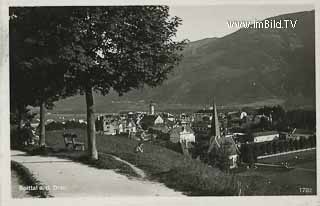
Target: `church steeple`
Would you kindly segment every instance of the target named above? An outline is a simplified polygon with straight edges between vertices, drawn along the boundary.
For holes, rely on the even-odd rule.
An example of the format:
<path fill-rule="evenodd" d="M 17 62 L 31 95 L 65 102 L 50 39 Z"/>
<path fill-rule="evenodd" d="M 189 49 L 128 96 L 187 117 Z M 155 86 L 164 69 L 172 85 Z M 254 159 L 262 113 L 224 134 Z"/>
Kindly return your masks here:
<path fill-rule="evenodd" d="M 210 153 L 213 148 L 215 144 L 218 145 L 219 148 L 220 146 L 217 140 L 221 137 L 220 134 L 220 130 L 218 118 L 216 106 L 214 99 L 213 101 L 212 119 L 211 122 L 211 128 L 209 144 L 208 153 Z"/>
<path fill-rule="evenodd" d="M 220 136 L 220 128 L 218 118 L 217 111 L 216 107 L 215 100 L 213 100 L 213 107 L 212 107 L 213 109 L 212 114 L 211 129 L 211 136 L 214 136 L 219 138 Z"/>

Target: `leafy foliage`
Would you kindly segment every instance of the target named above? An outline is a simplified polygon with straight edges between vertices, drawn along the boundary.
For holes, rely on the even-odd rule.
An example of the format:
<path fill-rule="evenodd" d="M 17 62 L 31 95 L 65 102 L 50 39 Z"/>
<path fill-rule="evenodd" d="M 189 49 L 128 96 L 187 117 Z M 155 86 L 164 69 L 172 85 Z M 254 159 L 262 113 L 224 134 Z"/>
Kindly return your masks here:
<path fill-rule="evenodd" d="M 56 14 L 47 9 L 36 7 L 21 8 L 19 7 L 12 7 L 10 10 L 10 28 L 9 32 L 10 36 L 10 89 L 11 107 L 14 108 L 17 104 L 39 106 L 41 101 L 45 101 L 47 107 L 53 107 L 52 103 L 58 99 L 62 94 L 64 86 L 64 81 L 63 76 L 66 70 L 66 68 L 59 59 L 59 51 L 62 46 L 62 42 L 57 38 L 60 32 L 56 26 Z"/>
<path fill-rule="evenodd" d="M 51 108 L 54 101 L 58 100 L 61 96 L 66 96 L 72 93 L 65 93 L 64 75 L 67 67 L 63 63 L 59 57 L 60 49 L 63 45 L 60 36 L 60 30 L 58 24 L 60 16 L 56 16 L 57 14 L 50 8 L 32 7 L 22 8 L 18 7 L 12 7 L 9 12 L 10 18 L 9 24 L 10 28 L 9 34 L 10 34 L 10 96 L 12 112 L 17 110 L 19 122 L 21 122 L 21 116 L 27 105 L 40 106 L 40 122 L 41 128 L 39 145 L 45 146 L 45 108 Z"/>
<path fill-rule="evenodd" d="M 52 122 L 46 125 L 46 129 L 47 131 L 54 130 L 71 129 L 75 129 L 82 128 L 82 129 L 86 128 L 86 124 L 85 123 L 81 123 L 76 121 L 71 121 L 71 120 L 69 121 L 64 122 L 66 123 L 56 122 Z"/>
<path fill-rule="evenodd" d="M 72 94 L 78 90 L 82 93 L 86 92 L 88 128 L 89 149 L 95 150 L 95 135 L 93 91 L 97 91 L 104 95 L 108 94 L 111 89 L 115 90 L 120 95 L 134 88 L 140 88 L 145 84 L 153 87 L 159 85 L 166 79 L 168 74 L 178 62 L 181 56 L 178 52 L 181 51 L 185 42 L 175 42 L 173 38 L 181 21 L 178 17 L 169 17 L 169 6 L 127 6 L 123 7 L 43 7 L 11 8 L 10 13 L 10 46 L 12 53 L 10 53 L 12 92 L 12 103 L 21 98 L 20 93 L 26 94 L 30 99 L 22 99 L 23 107 L 27 105 L 41 105 L 45 102 L 47 106 L 62 96 Z M 21 78 L 17 87 L 15 78 Z M 28 89 L 24 88 L 29 85 Z"/>
<path fill-rule="evenodd" d="M 178 17 L 174 17 L 170 18 L 168 6 L 129 6 L 125 7 L 77 7 L 67 8 L 66 15 L 62 24 L 65 29 L 66 44 L 63 48 L 63 53 L 59 56 L 70 65 L 66 77 L 71 87 L 78 88 L 83 92 L 88 86 L 105 95 L 112 89 L 116 91 L 121 95 L 133 88 L 141 88 L 145 83 L 151 86 L 155 86 L 161 83 L 166 79 L 167 75 L 177 63 L 180 58 L 179 51 L 183 49 L 184 42 L 176 42 L 172 40 L 181 21 Z"/>

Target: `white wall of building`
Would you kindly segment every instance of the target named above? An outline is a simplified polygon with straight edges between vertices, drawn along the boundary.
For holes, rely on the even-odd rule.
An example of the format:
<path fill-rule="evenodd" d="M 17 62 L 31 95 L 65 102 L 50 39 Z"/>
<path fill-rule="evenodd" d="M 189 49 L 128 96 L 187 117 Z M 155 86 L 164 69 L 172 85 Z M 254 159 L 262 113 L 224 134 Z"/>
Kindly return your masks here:
<path fill-rule="evenodd" d="M 155 119 L 154 124 L 163 124 L 164 122 L 164 120 L 159 116 Z"/>
<path fill-rule="evenodd" d="M 270 135 L 258 136 L 254 137 L 254 142 L 262 142 L 271 141 L 276 139 L 279 138 L 279 134 L 274 134 Z"/>

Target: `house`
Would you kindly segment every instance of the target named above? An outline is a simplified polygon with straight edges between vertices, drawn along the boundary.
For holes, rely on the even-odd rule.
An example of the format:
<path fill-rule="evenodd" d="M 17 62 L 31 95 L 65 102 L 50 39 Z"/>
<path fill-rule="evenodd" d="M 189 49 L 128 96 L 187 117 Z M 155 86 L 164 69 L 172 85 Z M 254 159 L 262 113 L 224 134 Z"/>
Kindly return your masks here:
<path fill-rule="evenodd" d="M 186 143 L 191 142 L 195 142 L 195 136 L 193 131 L 190 126 L 179 126 L 181 127 L 177 127 L 173 128 L 169 131 L 170 141 L 174 143 L 178 143 L 178 142 L 182 143 L 182 142 Z"/>
<path fill-rule="evenodd" d="M 124 129 L 125 133 L 131 134 L 132 133 L 136 133 L 137 130 L 135 122 L 131 119 L 127 119 L 129 120 L 126 120 L 125 124 L 125 128 Z"/>
<path fill-rule="evenodd" d="M 87 124 L 87 121 L 82 119 L 79 119 L 78 122 L 82 124 L 83 122 L 83 124 Z"/>
<path fill-rule="evenodd" d="M 139 122 L 141 127 L 145 130 L 155 125 L 162 124 L 164 124 L 164 121 L 162 117 L 158 115 L 144 115 L 142 119 Z"/>
<path fill-rule="evenodd" d="M 279 132 L 275 131 L 263 131 L 261 132 L 256 132 L 251 135 L 252 139 L 252 141 L 256 143 L 261 142 L 271 141 L 279 139 Z"/>
<path fill-rule="evenodd" d="M 211 130 L 211 124 L 207 122 L 196 122 L 192 123 L 192 130 L 196 133 L 200 135 L 209 135 L 209 134 Z"/>
<path fill-rule="evenodd" d="M 119 121 L 117 127 L 117 134 L 121 134 L 125 132 L 125 123 L 123 121 Z"/>
<path fill-rule="evenodd" d="M 237 111 L 230 111 L 232 112 L 228 112 L 226 116 L 227 116 L 227 127 L 232 128 L 239 128 L 241 126 L 242 122 L 245 117 L 245 114 L 242 114 L 241 116 L 241 112 Z"/>
<path fill-rule="evenodd" d="M 37 128 L 39 127 L 40 121 L 41 120 L 37 121 L 31 121 L 31 124 L 30 124 L 32 128 L 36 129 Z"/>
<path fill-rule="evenodd" d="M 118 125 L 116 121 L 111 121 L 113 122 L 106 122 L 103 126 L 103 134 L 108 135 L 116 135 L 117 133 Z"/>
<path fill-rule="evenodd" d="M 102 116 L 98 116 L 95 122 L 97 132 L 98 131 L 100 131 L 104 133 L 105 134 L 111 135 L 115 135 L 115 133 L 114 129 L 118 128 L 117 127 L 116 121 L 116 116 L 112 115 L 100 115 Z"/>
<path fill-rule="evenodd" d="M 194 121 L 196 122 L 207 121 L 211 121 L 212 117 L 212 108 L 208 109 L 204 109 L 198 110 L 198 111 L 194 113 Z"/>
<path fill-rule="evenodd" d="M 246 118 L 248 115 L 247 113 L 243 111 L 243 112 L 240 113 L 240 119 Z"/>
<path fill-rule="evenodd" d="M 194 114 L 181 113 L 178 117 L 179 120 L 187 122 L 194 122 L 195 120 L 194 116 L 196 115 Z"/>
<path fill-rule="evenodd" d="M 174 115 L 173 115 L 169 113 L 162 113 L 161 116 L 164 120 L 167 120 L 173 122 L 175 121 L 175 119 Z"/>

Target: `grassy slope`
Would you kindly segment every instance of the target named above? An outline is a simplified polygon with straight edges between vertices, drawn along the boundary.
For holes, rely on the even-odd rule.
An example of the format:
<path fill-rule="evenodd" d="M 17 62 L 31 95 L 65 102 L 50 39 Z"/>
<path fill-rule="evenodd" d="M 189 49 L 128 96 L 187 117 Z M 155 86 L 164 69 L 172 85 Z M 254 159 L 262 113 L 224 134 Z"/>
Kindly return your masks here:
<path fill-rule="evenodd" d="M 289 174 L 282 171 L 271 171 L 267 173 L 257 170 L 251 170 L 242 172 L 235 175 L 224 173 L 217 169 L 209 167 L 205 164 L 197 160 L 185 158 L 183 155 L 159 146 L 147 142 L 144 146 L 144 153 L 135 153 L 134 149 L 137 144 L 135 140 L 129 139 L 123 136 L 111 136 L 97 135 L 97 145 L 99 152 L 113 154 L 133 164 L 142 169 L 148 174 L 148 178 L 159 181 L 176 190 L 182 191 L 186 194 L 191 195 L 204 195 L 208 196 L 227 195 L 237 195 L 241 187 L 241 195 L 273 195 L 298 194 L 296 182 L 291 183 L 278 181 L 277 175 L 284 177 Z M 62 131 L 51 131 L 47 133 L 47 144 L 56 148 L 64 148 L 64 144 L 62 136 Z M 86 137 L 85 130 L 74 130 L 80 137 L 82 142 L 86 142 Z M 109 163 L 101 158 L 102 164 L 107 166 Z M 269 182 L 271 173 L 273 178 L 272 184 Z"/>
<path fill-rule="evenodd" d="M 154 180 L 155 179 L 174 189 L 182 191 L 190 195 L 236 195 L 238 190 L 234 176 L 223 173 L 215 168 L 211 168 L 201 162 L 191 159 L 186 158 L 180 154 L 162 147 L 146 143 L 144 146 L 144 153 L 135 153 L 134 149 L 137 144 L 136 140 L 127 139 L 126 137 L 116 136 L 107 136 L 97 135 L 97 144 L 99 152 L 113 154 L 123 159 L 128 161 L 147 172 L 149 178 Z M 64 148 L 64 145 L 62 136 L 62 131 L 52 131 L 47 133 L 47 144 L 56 148 Z M 80 134 L 81 141 L 86 142 L 84 130 L 77 130 L 76 133 Z"/>

